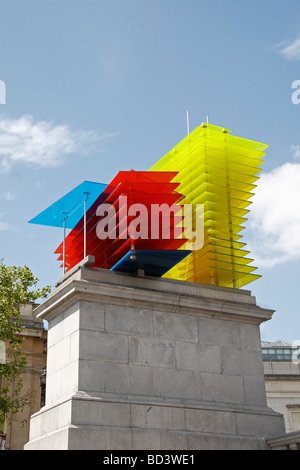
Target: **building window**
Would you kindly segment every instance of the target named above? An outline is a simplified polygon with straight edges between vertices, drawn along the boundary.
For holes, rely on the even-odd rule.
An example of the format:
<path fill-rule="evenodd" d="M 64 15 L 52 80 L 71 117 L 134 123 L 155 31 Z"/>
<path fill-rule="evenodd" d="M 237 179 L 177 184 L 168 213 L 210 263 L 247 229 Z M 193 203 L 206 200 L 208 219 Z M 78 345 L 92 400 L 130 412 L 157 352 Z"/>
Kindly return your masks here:
<path fill-rule="evenodd" d="M 269 348 L 263 347 L 262 350 L 263 361 L 286 361 L 291 362 L 294 351 L 298 349 L 299 348 L 291 348 L 293 347 L 285 348 L 279 348 L 275 347 Z"/>

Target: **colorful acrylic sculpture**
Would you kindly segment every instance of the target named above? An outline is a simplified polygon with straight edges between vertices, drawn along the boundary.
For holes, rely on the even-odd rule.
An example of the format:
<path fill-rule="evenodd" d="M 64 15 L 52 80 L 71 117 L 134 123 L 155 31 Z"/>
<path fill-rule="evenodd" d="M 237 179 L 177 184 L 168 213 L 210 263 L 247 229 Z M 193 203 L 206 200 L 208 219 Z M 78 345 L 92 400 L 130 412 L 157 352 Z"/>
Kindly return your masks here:
<path fill-rule="evenodd" d="M 208 124 L 201 124 L 147 171 L 120 171 L 108 185 L 86 181 L 29 222 L 64 227 L 64 240 L 55 252 L 65 272 L 77 265 L 87 255 L 94 255 L 95 261 L 92 267 L 136 274 L 140 269 L 147 275 L 220 286 L 239 288 L 260 277 L 253 267 L 241 235 L 253 193 L 267 145 L 230 135 L 230 130 Z M 201 219 L 203 234 L 200 244 L 193 243 L 186 226 L 183 209 L 187 206 L 194 208 L 194 222 Z M 65 235 L 66 228 L 72 229 L 69 234 Z"/>

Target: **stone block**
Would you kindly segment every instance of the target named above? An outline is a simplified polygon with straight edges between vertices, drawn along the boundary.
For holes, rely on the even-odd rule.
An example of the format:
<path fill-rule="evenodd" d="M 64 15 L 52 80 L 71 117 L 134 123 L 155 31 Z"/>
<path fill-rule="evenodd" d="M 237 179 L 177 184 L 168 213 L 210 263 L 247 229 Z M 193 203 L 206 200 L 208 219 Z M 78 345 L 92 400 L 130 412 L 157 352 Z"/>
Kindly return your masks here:
<path fill-rule="evenodd" d="M 143 430 L 138 430 L 132 431 L 132 438 L 131 449 L 136 450 L 141 450 L 139 449 L 148 450 L 152 450 L 161 449 L 160 436 L 160 432 L 156 430 L 151 430 L 145 429 Z"/>
<path fill-rule="evenodd" d="M 219 374 L 207 372 L 200 372 L 201 390 L 202 399 L 205 400 L 215 401 L 229 403 L 239 403 L 237 404 L 245 403 L 244 384 L 242 375 L 231 375 Z"/>
<path fill-rule="evenodd" d="M 93 302 L 81 301 L 79 305 L 80 309 L 80 328 L 85 329 L 99 331 L 104 331 L 104 306 L 98 303 Z"/>
<path fill-rule="evenodd" d="M 184 341 L 194 342 L 198 342 L 198 321 L 197 317 L 188 315 L 182 315 L 172 314 L 164 312 L 157 312 L 155 310 L 153 314 L 154 318 L 154 333 L 155 337 L 159 338 L 174 339 Z"/>
<path fill-rule="evenodd" d="M 54 403 L 60 400 L 62 396 L 62 379 L 63 375 L 62 373 L 62 369 L 58 370 L 51 374 L 47 372 L 47 377 L 46 398 L 46 404 Z"/>
<path fill-rule="evenodd" d="M 103 427 L 111 426 L 130 427 L 131 423 L 130 412 L 130 403 L 122 403 L 103 401 L 101 399 L 89 397 L 89 399 L 77 399 L 73 400 L 72 413 L 72 423 L 77 426 L 105 426 Z"/>
<path fill-rule="evenodd" d="M 79 348 L 80 330 L 78 330 L 76 331 L 70 335 L 70 362 L 78 361 L 79 359 L 79 353 L 80 349 Z"/>
<path fill-rule="evenodd" d="M 189 450 L 188 441 L 189 434 L 185 432 L 161 432 L 160 435 L 160 441 L 161 449 L 166 450 L 164 451 L 173 450 L 177 450 L 184 449 Z M 198 447 L 199 450 L 202 447 Z"/>
<path fill-rule="evenodd" d="M 241 358 L 242 356 L 242 360 L 243 374 L 246 376 L 250 376 L 260 378 L 264 377 L 263 376 L 263 367 L 262 356 L 261 351 L 257 352 L 247 351 L 242 351 Z"/>
<path fill-rule="evenodd" d="M 78 389 L 82 390 L 89 391 L 101 392 L 105 390 L 105 383 L 106 365 L 104 362 L 87 360 L 79 360 L 79 372 L 78 374 L 79 378 Z"/>
<path fill-rule="evenodd" d="M 68 450 L 70 448 L 69 441 L 70 443 L 69 436 L 69 428 L 63 428 L 56 432 L 51 434 L 51 433 L 42 437 L 30 441 L 25 445 L 24 449 L 30 451 L 34 450 L 38 451 L 40 450 L 42 451 L 47 450 L 51 451 L 55 449 L 55 450 L 60 451 Z"/>
<path fill-rule="evenodd" d="M 46 405 L 54 403 L 71 394 L 78 390 L 78 363 L 79 362 L 75 361 L 71 363 L 60 369 L 51 374 L 47 374 L 46 401 Z"/>
<path fill-rule="evenodd" d="M 132 449 L 132 430 L 130 429 L 112 429 L 110 433 L 110 435 L 111 449 L 124 450 Z"/>
<path fill-rule="evenodd" d="M 245 435 L 254 437 L 257 436 L 257 429 L 259 429 L 262 436 L 269 438 L 279 435 L 284 434 L 285 430 L 284 426 L 284 422 L 279 419 L 280 415 L 272 415 L 271 409 L 269 413 L 264 412 L 258 413 L 239 413 L 236 415 L 237 429 L 237 435 Z"/>
<path fill-rule="evenodd" d="M 235 348 L 226 346 L 225 348 L 223 345 L 220 349 L 222 368 L 222 373 L 232 375 L 243 375 L 243 361 L 242 352 L 240 348 Z"/>
<path fill-rule="evenodd" d="M 241 347 L 239 323 L 232 321 L 226 321 L 219 319 L 215 318 L 211 319 L 205 318 L 199 318 L 199 342 L 207 343 L 211 343 L 215 345 L 224 346 L 235 347 L 239 348 Z"/>
<path fill-rule="evenodd" d="M 71 411 L 71 401 L 67 400 L 69 401 L 63 402 L 56 406 L 43 407 L 40 412 L 34 414 L 31 418 L 30 435 L 30 439 L 33 440 L 41 436 L 50 434 L 58 430 L 58 429 L 66 427 L 70 423 Z M 47 414 L 47 420 L 43 419 Z"/>
<path fill-rule="evenodd" d="M 105 305 L 105 323 L 106 331 L 114 333 L 143 336 L 153 336 L 153 315 L 151 310 L 143 309 L 134 309 L 125 306 L 111 305 Z"/>
<path fill-rule="evenodd" d="M 47 374 L 51 375 L 55 372 L 65 367 L 70 363 L 78 359 L 79 347 L 79 329 L 73 333 L 64 337 L 64 338 L 48 347 L 47 362 Z"/>
<path fill-rule="evenodd" d="M 179 369 L 186 369 L 194 371 L 208 371 L 212 372 L 221 373 L 221 354 L 220 347 L 216 345 L 202 343 L 202 344 L 197 343 L 183 342 L 176 342 L 176 367 Z"/>
<path fill-rule="evenodd" d="M 55 317 L 48 322 L 47 343 L 47 345 L 48 349 L 63 339 L 63 314 Z"/>
<path fill-rule="evenodd" d="M 201 389 L 199 373 L 197 372 L 187 370 L 171 369 L 155 367 L 154 372 L 154 382 L 155 394 L 156 396 L 172 398 L 192 399 L 201 400 Z"/>
<path fill-rule="evenodd" d="M 111 450 L 110 433 L 109 429 L 83 427 L 75 426 L 74 425 L 69 427 L 68 445 L 65 449 L 70 450 L 95 450 L 93 449 L 102 450 Z"/>
<path fill-rule="evenodd" d="M 47 338 L 48 348 L 62 341 L 63 339 L 79 329 L 79 311 L 80 309 L 79 302 L 75 302 L 72 306 L 68 307 L 66 310 L 55 317 L 50 319 L 49 321 Z"/>
<path fill-rule="evenodd" d="M 145 364 L 154 366 L 165 367 L 175 367 L 175 346 L 174 341 L 167 340 L 163 340 L 151 339 L 139 337 L 131 337 L 129 345 L 129 359 L 130 363 L 137 364 Z"/>
<path fill-rule="evenodd" d="M 154 394 L 154 389 L 153 368 L 151 367 L 140 365 L 114 364 L 107 364 L 106 371 L 106 381 L 105 390 L 108 392 L 114 392 L 128 394 L 133 394 L 151 396 Z"/>
<path fill-rule="evenodd" d="M 71 334 L 79 329 L 80 315 L 80 311 L 81 307 L 80 302 L 77 302 L 71 306 L 64 311 L 63 316 L 63 337 L 65 337 Z"/>
<path fill-rule="evenodd" d="M 214 412 L 210 409 L 188 408 L 185 411 L 186 427 L 188 431 L 217 434 L 227 434 L 236 435 L 236 423 L 235 414 L 230 411 L 226 411 L 214 410 Z"/>
<path fill-rule="evenodd" d="M 180 430 L 185 428 L 185 424 L 184 407 L 180 406 L 161 406 L 148 403 L 150 404 L 131 404 L 131 423 L 133 427 L 145 429 L 172 430 Z"/>
<path fill-rule="evenodd" d="M 245 402 L 251 405 L 261 405 L 266 406 L 267 402 L 266 397 L 265 385 L 265 381 L 263 377 L 247 376 L 243 376 L 244 384 Z"/>
<path fill-rule="evenodd" d="M 242 349 L 246 351 L 252 351 L 261 353 L 261 347 L 260 332 L 259 325 L 256 324 L 240 323 L 240 334 L 239 332 L 240 340 L 240 344 Z"/>
<path fill-rule="evenodd" d="M 81 330 L 80 335 L 80 359 L 87 359 L 107 361 L 118 362 L 124 362 L 128 363 L 128 337 L 125 335 L 120 335 L 103 332 L 88 330 Z"/>

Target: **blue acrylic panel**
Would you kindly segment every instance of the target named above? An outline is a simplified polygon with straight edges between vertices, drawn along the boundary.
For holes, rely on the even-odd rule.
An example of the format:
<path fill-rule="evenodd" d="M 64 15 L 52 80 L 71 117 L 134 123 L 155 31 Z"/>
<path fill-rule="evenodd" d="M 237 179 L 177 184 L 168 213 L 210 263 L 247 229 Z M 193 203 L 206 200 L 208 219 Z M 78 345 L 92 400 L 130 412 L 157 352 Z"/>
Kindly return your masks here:
<path fill-rule="evenodd" d="M 133 274 L 139 269 L 144 270 L 146 276 L 160 277 L 181 261 L 192 252 L 188 250 L 131 250 L 122 259 L 111 268 L 112 271 L 124 272 Z"/>
<path fill-rule="evenodd" d="M 63 227 L 63 221 L 66 220 L 65 227 L 72 230 L 84 215 L 84 201 L 86 198 L 86 209 L 88 210 L 97 199 L 107 186 L 106 184 L 85 181 L 79 185 L 54 203 L 38 215 L 29 221 L 29 223 L 56 227 Z"/>

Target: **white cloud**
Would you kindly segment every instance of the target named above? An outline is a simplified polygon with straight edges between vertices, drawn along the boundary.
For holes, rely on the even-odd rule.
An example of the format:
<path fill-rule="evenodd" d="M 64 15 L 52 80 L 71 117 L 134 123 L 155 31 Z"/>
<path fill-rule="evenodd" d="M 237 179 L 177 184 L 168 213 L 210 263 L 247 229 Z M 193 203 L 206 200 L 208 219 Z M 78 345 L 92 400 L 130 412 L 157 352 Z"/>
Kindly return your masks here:
<path fill-rule="evenodd" d="M 300 145 L 291 145 L 290 149 L 291 149 L 293 156 L 294 159 L 296 160 L 300 160 Z"/>
<path fill-rule="evenodd" d="M 0 231 L 5 231 L 10 230 L 10 225 L 2 221 L 0 221 Z"/>
<path fill-rule="evenodd" d="M 255 195 L 252 199 L 253 203 L 249 217 L 249 228 L 252 235 L 249 245 L 256 265 L 262 267 L 271 267 L 281 263 L 293 260 L 300 259 L 300 163 L 294 162 L 282 165 L 269 172 L 262 175 Z"/>
<path fill-rule="evenodd" d="M 282 55 L 289 61 L 291 61 L 300 60 L 300 39 L 296 39 L 291 43 L 287 45 L 282 49 L 278 51 L 278 52 Z"/>
<path fill-rule="evenodd" d="M 63 163 L 65 155 L 76 154 L 86 155 L 95 151 L 99 152 L 103 151 L 103 143 L 115 134 L 106 133 L 100 134 L 96 131 L 72 131 L 68 125 L 56 125 L 52 122 L 42 121 L 34 122 L 33 116 L 25 115 L 18 119 L 5 119 L 0 116 L 0 170 L 7 171 L 15 164 L 24 163 L 42 167 L 54 167 L 59 166 Z"/>
<path fill-rule="evenodd" d="M 0 214 L 0 231 L 7 231 L 12 230 L 12 228 L 11 224 L 8 223 L 2 220 L 4 216 L 3 214 Z"/>
<path fill-rule="evenodd" d="M 16 198 L 16 197 L 15 193 L 9 192 L 11 191 L 6 191 L 6 193 L 4 195 L 4 199 L 8 201 L 15 200 Z"/>

